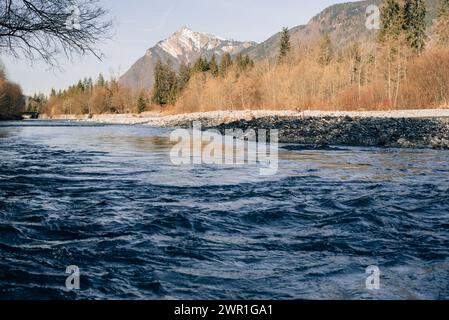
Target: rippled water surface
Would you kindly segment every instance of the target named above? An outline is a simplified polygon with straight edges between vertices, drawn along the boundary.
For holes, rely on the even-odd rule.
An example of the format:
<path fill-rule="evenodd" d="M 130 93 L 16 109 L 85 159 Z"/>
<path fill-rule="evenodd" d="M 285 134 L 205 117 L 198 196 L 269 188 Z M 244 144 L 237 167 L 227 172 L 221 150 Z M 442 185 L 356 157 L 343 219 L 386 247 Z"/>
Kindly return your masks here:
<path fill-rule="evenodd" d="M 281 151 L 278 176 L 261 177 L 256 166 L 173 166 L 169 160 L 169 130 L 138 126 L 107 126 L 38 121 L 18 123 L 0 123 L 0 299 L 216 299 L 449 299 L 449 151 L 350 148 L 332 148 L 325 150 L 309 150 L 291 145 Z M 365 268 L 375 264 L 381 268 L 381 290 L 371 292 L 365 288 Z M 66 268 L 69 264 L 81 268 L 81 291 L 66 292 Z"/>

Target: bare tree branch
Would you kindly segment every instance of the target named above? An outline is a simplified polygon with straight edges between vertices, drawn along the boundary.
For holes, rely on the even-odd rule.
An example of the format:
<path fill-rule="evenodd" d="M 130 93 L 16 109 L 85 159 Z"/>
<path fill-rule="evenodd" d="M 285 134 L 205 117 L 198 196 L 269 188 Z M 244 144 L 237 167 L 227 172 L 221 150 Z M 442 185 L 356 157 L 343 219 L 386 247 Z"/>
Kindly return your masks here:
<path fill-rule="evenodd" d="M 39 59 L 54 67 L 57 63 L 56 58 L 62 53 L 69 59 L 76 55 L 87 55 L 91 54 L 101 59 L 103 54 L 97 49 L 97 45 L 108 38 L 113 24 L 108 16 L 108 11 L 101 6 L 98 0 L 0 0 L 0 22 L 0 53 L 5 53 L 17 57 L 24 57 L 32 61 Z"/>

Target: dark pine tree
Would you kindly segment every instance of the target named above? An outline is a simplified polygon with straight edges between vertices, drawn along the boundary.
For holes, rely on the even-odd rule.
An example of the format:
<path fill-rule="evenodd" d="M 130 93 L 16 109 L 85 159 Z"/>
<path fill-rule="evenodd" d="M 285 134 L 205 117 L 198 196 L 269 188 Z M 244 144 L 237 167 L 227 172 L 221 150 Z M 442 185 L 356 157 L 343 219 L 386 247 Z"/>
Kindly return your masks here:
<path fill-rule="evenodd" d="M 100 73 L 97 81 L 97 85 L 103 87 L 107 84 L 106 83 L 104 77 L 102 73 Z"/>
<path fill-rule="evenodd" d="M 173 104 L 176 95 L 177 79 L 176 73 L 173 70 L 169 64 L 165 64 L 159 61 L 155 66 L 154 79 L 154 83 L 152 100 L 154 104 L 162 105 Z"/>
<path fill-rule="evenodd" d="M 83 81 L 79 80 L 78 84 L 77 85 L 77 92 L 80 93 L 84 92 L 85 90 L 84 84 Z"/>
<path fill-rule="evenodd" d="M 219 68 L 216 57 L 217 56 L 213 55 L 209 64 L 210 71 L 213 76 L 216 77 L 219 75 Z"/>
<path fill-rule="evenodd" d="M 248 55 L 238 54 L 235 60 L 235 64 L 238 71 L 239 72 L 243 72 L 253 67 L 254 66 L 254 62 L 252 61 Z"/>
<path fill-rule="evenodd" d="M 204 73 L 209 71 L 210 70 L 210 66 L 207 60 L 201 56 L 197 59 L 197 60 L 194 65 L 193 70 L 196 73 Z"/>
<path fill-rule="evenodd" d="M 192 70 L 190 66 L 186 64 L 182 64 L 178 72 L 177 87 L 180 93 L 181 92 L 187 87 L 188 83 L 190 80 L 192 72 Z"/>
<path fill-rule="evenodd" d="M 226 53 L 222 56 L 219 69 L 220 73 L 222 76 L 226 75 L 228 71 L 232 65 L 233 64 L 231 56 L 229 53 Z"/>
<path fill-rule="evenodd" d="M 397 0 L 384 0 L 383 4 L 381 8 L 381 24 L 379 34 L 379 41 L 382 43 L 389 42 L 394 40 L 398 40 L 400 36 L 403 31 L 404 21 L 403 14 L 403 10 L 401 6 Z"/>
<path fill-rule="evenodd" d="M 279 56 L 278 59 L 279 63 L 281 63 L 285 61 L 291 51 L 291 43 L 289 30 L 286 26 L 282 31 L 280 42 Z"/>
<path fill-rule="evenodd" d="M 426 5 L 424 0 L 405 0 L 404 7 L 404 29 L 406 33 L 406 39 L 409 46 L 413 51 L 419 54 L 425 49 L 426 42 L 428 38 L 426 32 L 426 16 L 427 12 Z"/>
<path fill-rule="evenodd" d="M 140 94 L 137 101 L 137 111 L 139 114 L 145 112 L 147 106 L 147 102 L 143 94 L 144 93 L 140 93 Z"/>

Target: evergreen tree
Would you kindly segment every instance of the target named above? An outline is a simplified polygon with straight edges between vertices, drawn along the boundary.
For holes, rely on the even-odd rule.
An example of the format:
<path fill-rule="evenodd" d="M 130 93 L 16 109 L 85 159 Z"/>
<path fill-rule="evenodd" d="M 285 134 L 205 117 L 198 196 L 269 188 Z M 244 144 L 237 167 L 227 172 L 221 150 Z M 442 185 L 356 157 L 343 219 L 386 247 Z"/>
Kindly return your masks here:
<path fill-rule="evenodd" d="M 159 61 L 155 66 L 154 79 L 154 83 L 152 100 L 155 104 L 162 105 L 172 104 L 175 99 L 176 93 L 177 82 L 177 78 L 176 74 L 173 70 L 170 65 L 163 63 Z"/>
<path fill-rule="evenodd" d="M 190 81 L 192 70 L 190 66 L 185 64 L 182 64 L 179 70 L 178 75 L 177 84 L 177 88 L 179 91 L 179 93 L 183 91 L 187 86 L 189 81 Z"/>
<path fill-rule="evenodd" d="M 213 76 L 216 77 L 219 75 L 219 68 L 215 54 L 214 54 L 211 59 L 210 63 L 209 64 L 210 71 Z"/>
<path fill-rule="evenodd" d="M 147 106 L 147 102 L 143 94 L 144 93 L 141 93 L 138 98 L 137 105 L 137 111 L 139 114 L 145 112 Z"/>
<path fill-rule="evenodd" d="M 97 84 L 98 86 L 103 87 L 107 84 L 106 83 L 103 75 L 102 74 L 101 72 L 98 77 Z"/>
<path fill-rule="evenodd" d="M 180 93 L 179 89 L 177 86 L 177 82 L 176 75 L 175 73 L 174 85 L 172 86 L 168 96 L 167 103 L 169 105 L 175 105 Z"/>
<path fill-rule="evenodd" d="M 220 71 L 220 75 L 222 76 L 226 75 L 227 72 L 232 65 L 233 64 L 231 56 L 229 53 L 225 53 L 222 57 L 221 59 L 219 71 Z"/>
<path fill-rule="evenodd" d="M 193 70 L 196 73 L 204 73 L 209 71 L 210 69 L 210 67 L 208 61 L 201 56 L 197 59 L 197 60 L 194 65 Z"/>
<path fill-rule="evenodd" d="M 428 38 L 426 32 L 426 21 L 425 21 L 427 12 L 426 5 L 424 0 L 405 0 L 404 7 L 404 29 L 406 33 L 406 37 L 407 43 L 412 50 L 417 53 L 421 53 L 425 49 L 425 45 Z"/>
<path fill-rule="evenodd" d="M 252 61 L 248 55 L 238 54 L 235 60 L 235 64 L 238 71 L 238 72 L 242 72 L 253 67 L 254 66 L 254 62 Z"/>
<path fill-rule="evenodd" d="M 280 43 L 279 57 L 278 58 L 279 63 L 283 63 L 291 51 L 291 46 L 289 29 L 285 27 L 282 32 Z"/>
<path fill-rule="evenodd" d="M 79 81 L 76 88 L 77 92 L 84 92 L 84 86 L 82 81 L 80 79 Z"/>
<path fill-rule="evenodd" d="M 440 2 L 438 12 L 438 17 L 436 25 L 436 33 L 438 37 L 438 43 L 443 46 L 448 46 L 449 44 L 449 0 L 440 0 Z"/>
<path fill-rule="evenodd" d="M 379 41 L 382 43 L 389 42 L 393 40 L 398 40 L 403 30 L 404 23 L 403 10 L 397 0 L 385 0 L 381 8 L 381 24 L 379 34 Z"/>
<path fill-rule="evenodd" d="M 91 79 L 85 78 L 84 77 L 83 84 L 84 91 L 89 92 L 91 92 Z"/>
<path fill-rule="evenodd" d="M 330 64 L 333 58 L 333 53 L 334 55 L 332 42 L 329 33 L 325 33 L 321 39 L 319 47 L 320 52 L 319 53 L 318 61 L 321 65 L 325 65 L 325 66 Z"/>

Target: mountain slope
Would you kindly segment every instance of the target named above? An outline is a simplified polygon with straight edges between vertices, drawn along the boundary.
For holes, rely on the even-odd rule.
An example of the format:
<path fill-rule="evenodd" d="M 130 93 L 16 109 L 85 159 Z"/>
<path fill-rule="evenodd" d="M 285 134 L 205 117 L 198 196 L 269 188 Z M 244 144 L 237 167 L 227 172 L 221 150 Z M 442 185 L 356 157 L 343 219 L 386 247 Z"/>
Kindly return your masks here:
<path fill-rule="evenodd" d="M 274 35 L 262 43 L 258 44 L 251 42 L 240 42 L 221 39 L 209 34 L 194 32 L 186 27 L 183 28 L 167 39 L 158 43 L 155 47 L 148 50 L 145 56 L 140 59 L 132 66 L 130 70 L 121 77 L 120 82 L 126 86 L 134 88 L 150 88 L 153 83 L 153 77 L 154 67 L 158 60 L 170 62 L 174 67 L 178 67 L 181 63 L 193 63 L 200 55 L 209 58 L 215 53 L 219 58 L 224 52 L 229 52 L 234 55 L 240 53 L 249 54 L 253 59 L 270 58 L 277 57 L 279 49 L 280 33 Z M 329 33 L 336 48 L 342 48 L 356 41 L 361 43 L 374 41 L 378 34 L 377 30 L 370 30 L 365 26 L 366 18 L 366 10 L 368 6 L 373 5 L 381 6 L 383 0 L 367 0 L 362 1 L 337 4 L 327 8 L 311 19 L 308 24 L 295 27 L 290 30 L 291 39 L 293 46 L 297 47 L 305 43 L 318 41 L 324 33 Z M 437 14 L 438 0 L 426 0 L 428 9 L 427 22 L 430 34 L 432 25 Z"/>
<path fill-rule="evenodd" d="M 244 50 L 254 46 L 257 43 L 249 42 L 241 42 L 222 39 L 213 35 L 193 31 L 186 27 L 183 27 L 169 38 L 160 42 L 155 46 L 147 51 L 147 53 L 134 64 L 120 79 L 120 83 L 128 87 L 139 89 L 150 89 L 154 82 L 153 78 L 154 68 L 157 62 L 162 61 L 171 63 L 175 68 L 179 67 L 182 63 L 192 63 L 201 56 L 210 58 L 215 54 L 218 58 L 227 52 L 233 55 L 237 54 Z"/>
<path fill-rule="evenodd" d="M 308 24 L 295 27 L 290 30 L 292 44 L 296 47 L 303 43 L 318 41 L 324 33 L 329 33 L 335 46 L 341 48 L 346 46 L 353 42 L 367 42 L 375 40 L 377 35 L 377 30 L 370 30 L 365 26 L 366 18 L 366 10 L 369 5 L 376 5 L 380 7 L 383 1 L 381 0 L 368 0 L 355 2 L 338 4 L 328 7 L 319 14 L 312 18 Z M 262 43 L 245 51 L 253 58 L 274 58 L 278 53 L 279 42 L 281 34 L 278 33 Z M 437 14 L 438 0 L 426 0 L 428 10 L 427 21 L 429 28 Z"/>

